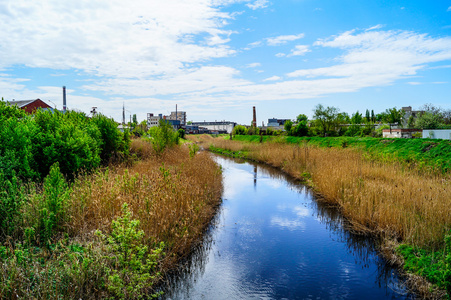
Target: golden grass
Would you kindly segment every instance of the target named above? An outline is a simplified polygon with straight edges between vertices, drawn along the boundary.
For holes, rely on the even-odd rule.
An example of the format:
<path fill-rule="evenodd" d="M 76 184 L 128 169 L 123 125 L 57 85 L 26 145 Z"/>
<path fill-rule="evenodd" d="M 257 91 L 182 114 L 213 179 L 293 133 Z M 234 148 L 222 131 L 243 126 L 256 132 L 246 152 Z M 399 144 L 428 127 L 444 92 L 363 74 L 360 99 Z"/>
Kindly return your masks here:
<path fill-rule="evenodd" d="M 139 149 L 141 157 L 147 157 L 147 159 L 136 163 L 130 168 L 118 167 L 105 170 L 91 176 L 80 179 L 73 186 L 70 210 L 70 232 L 75 236 L 91 234 L 98 229 L 109 233 L 111 221 L 121 213 L 121 207 L 124 202 L 128 203 L 134 218 L 140 220 L 140 228 L 144 231 L 149 243 L 164 241 L 168 247 L 165 262 L 168 267 L 174 263 L 176 257 L 188 253 L 193 244 L 202 234 L 215 213 L 215 209 L 220 203 L 222 188 L 222 175 L 218 166 L 211 158 L 208 153 L 199 153 L 190 159 L 187 147 L 176 147 L 166 150 L 162 156 L 153 156 L 150 143 L 137 140 L 133 142 L 132 151 Z"/>
<path fill-rule="evenodd" d="M 243 143 L 217 138 L 205 137 L 197 137 L 197 141 L 205 144 L 234 151 L 247 151 L 250 159 L 267 163 L 280 168 L 297 178 L 308 179 L 315 190 L 323 196 L 325 201 L 338 205 L 343 213 L 356 229 L 374 231 L 418 246 L 436 248 L 442 245 L 444 236 L 451 228 L 451 184 L 450 177 L 433 174 L 421 174 L 413 170 L 407 170 L 400 165 L 383 163 L 366 159 L 361 153 L 351 149 L 319 148 L 270 143 Z"/>

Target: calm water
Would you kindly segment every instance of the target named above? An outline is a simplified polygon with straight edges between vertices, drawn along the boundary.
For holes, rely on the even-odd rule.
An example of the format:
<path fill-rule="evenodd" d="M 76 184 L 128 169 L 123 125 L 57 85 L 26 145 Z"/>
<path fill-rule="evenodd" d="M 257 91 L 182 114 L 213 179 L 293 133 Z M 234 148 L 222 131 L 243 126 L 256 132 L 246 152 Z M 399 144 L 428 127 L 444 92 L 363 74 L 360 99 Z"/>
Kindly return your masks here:
<path fill-rule="evenodd" d="M 172 279 L 162 299 L 410 299 L 414 297 L 408 294 L 398 279 L 396 272 L 386 265 L 382 258 L 376 254 L 372 240 L 350 234 L 342 226 L 343 221 L 336 211 L 316 202 L 312 194 L 303 186 L 287 178 L 279 172 L 265 166 L 252 164 L 215 156 L 216 161 L 223 166 L 224 182 L 223 204 L 203 243 L 186 263 L 182 272 Z"/>

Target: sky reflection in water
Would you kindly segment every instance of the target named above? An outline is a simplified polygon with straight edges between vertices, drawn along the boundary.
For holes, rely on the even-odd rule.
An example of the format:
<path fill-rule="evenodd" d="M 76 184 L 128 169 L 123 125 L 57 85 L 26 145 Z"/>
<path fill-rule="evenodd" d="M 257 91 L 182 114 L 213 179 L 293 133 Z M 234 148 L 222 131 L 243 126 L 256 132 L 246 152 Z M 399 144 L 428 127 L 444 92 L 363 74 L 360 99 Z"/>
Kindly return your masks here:
<path fill-rule="evenodd" d="M 387 266 L 381 258 L 375 254 L 373 241 L 364 237 L 353 235 L 342 228 L 343 220 L 336 210 L 316 202 L 308 189 L 275 170 L 265 166 L 250 164 L 216 156 L 216 161 L 223 166 L 225 192 L 223 205 L 202 245 L 195 250 L 191 259 L 187 261 L 184 270 L 170 281 L 162 299 L 410 299 L 414 297 L 406 293 L 394 270 Z"/>

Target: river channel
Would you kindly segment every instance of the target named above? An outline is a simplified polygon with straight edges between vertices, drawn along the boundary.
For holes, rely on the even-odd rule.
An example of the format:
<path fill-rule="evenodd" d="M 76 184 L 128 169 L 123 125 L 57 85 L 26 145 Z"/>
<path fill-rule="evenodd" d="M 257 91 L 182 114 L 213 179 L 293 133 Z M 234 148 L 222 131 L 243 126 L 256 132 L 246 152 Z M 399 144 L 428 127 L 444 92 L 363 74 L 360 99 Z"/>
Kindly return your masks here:
<path fill-rule="evenodd" d="M 344 222 L 337 210 L 315 200 L 314 195 L 303 185 L 292 180 L 277 170 L 263 165 L 214 156 L 215 160 L 222 166 L 224 179 L 223 203 L 203 242 L 186 262 L 183 270 L 169 281 L 162 299 L 346 299 L 414 299 L 413 295 L 408 293 L 396 271 L 386 264 L 383 258 L 376 252 L 374 241 L 369 238 L 353 234 L 345 229 Z"/>

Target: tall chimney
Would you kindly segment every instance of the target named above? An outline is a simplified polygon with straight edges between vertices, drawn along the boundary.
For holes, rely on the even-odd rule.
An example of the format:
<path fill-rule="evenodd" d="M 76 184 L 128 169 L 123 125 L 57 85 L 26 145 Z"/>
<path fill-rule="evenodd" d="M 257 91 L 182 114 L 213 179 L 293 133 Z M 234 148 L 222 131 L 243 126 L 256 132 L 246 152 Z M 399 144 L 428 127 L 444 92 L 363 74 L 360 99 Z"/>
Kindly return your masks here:
<path fill-rule="evenodd" d="M 256 109 L 254 105 L 253 107 L 253 119 L 252 126 L 255 127 L 257 126 L 256 117 Z"/>
<path fill-rule="evenodd" d="M 66 88 L 67 87 L 63 86 L 63 112 L 67 111 L 66 110 Z"/>

